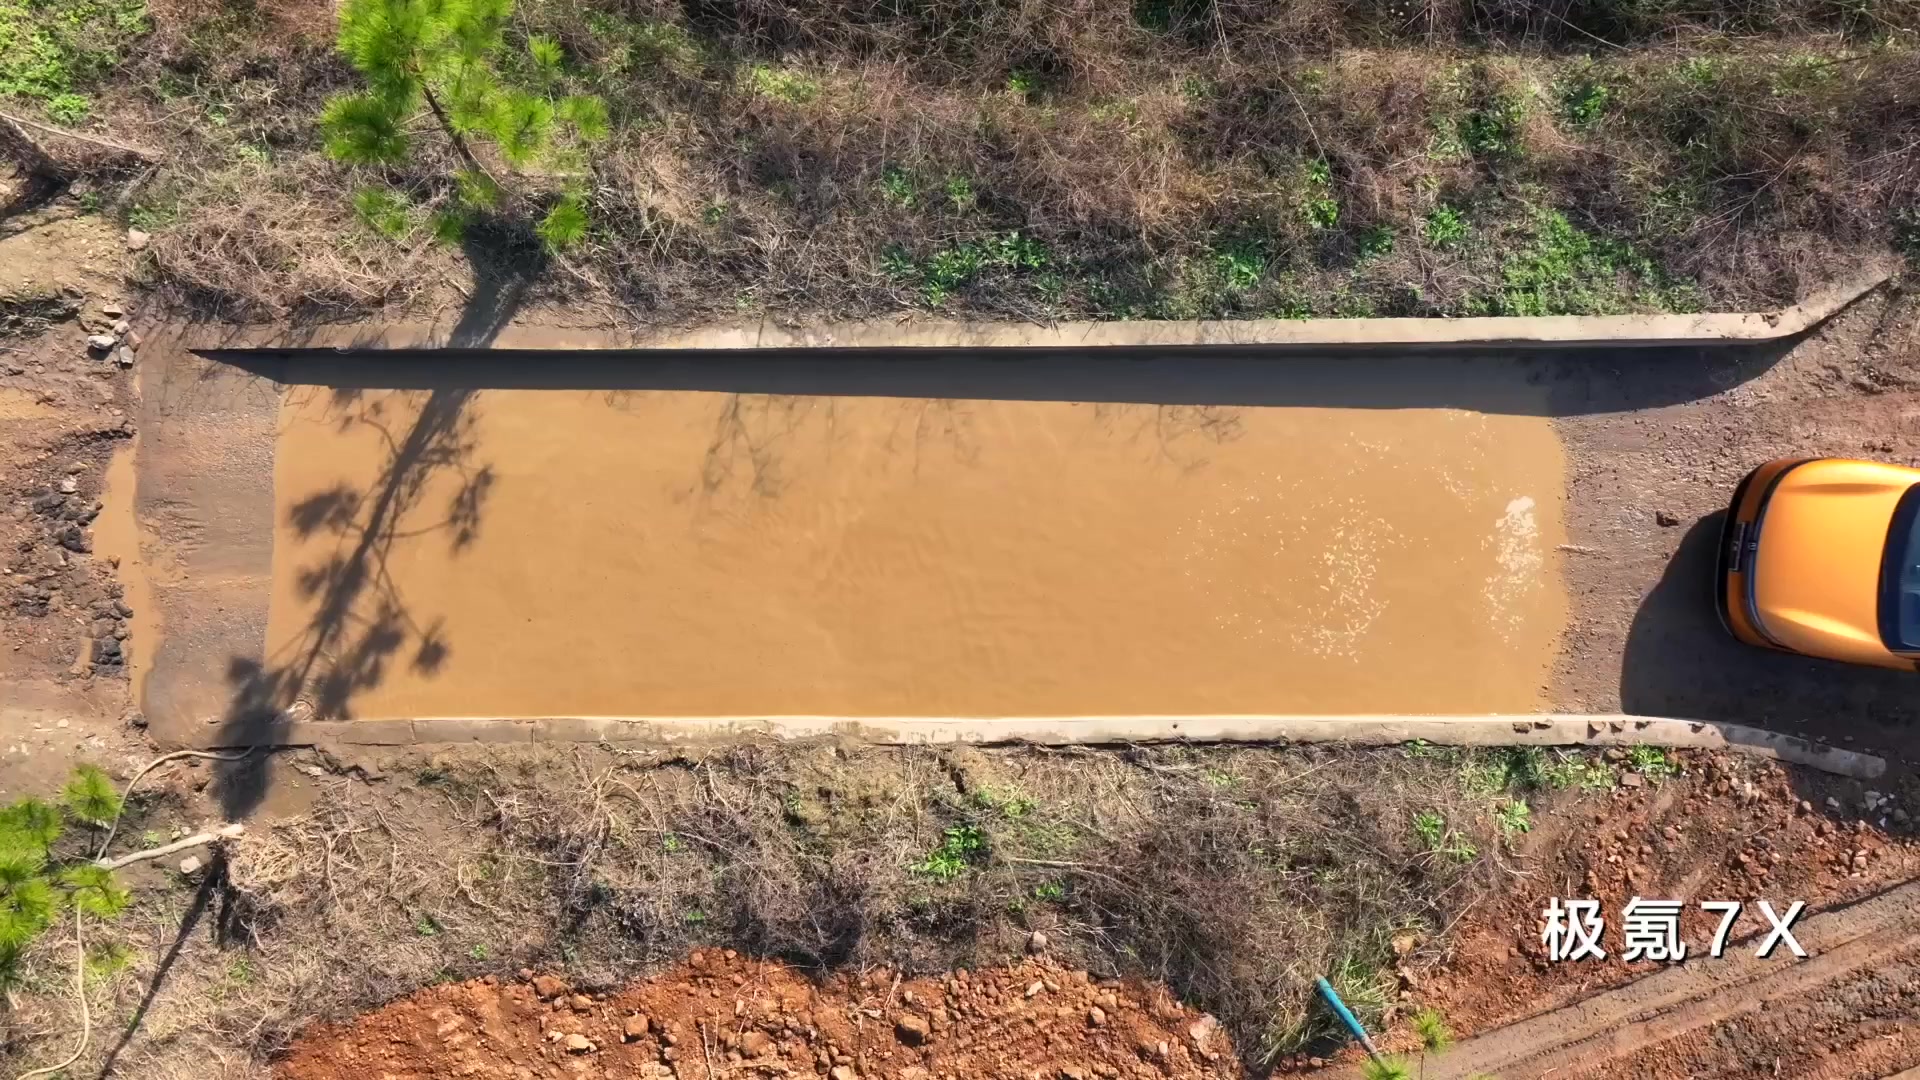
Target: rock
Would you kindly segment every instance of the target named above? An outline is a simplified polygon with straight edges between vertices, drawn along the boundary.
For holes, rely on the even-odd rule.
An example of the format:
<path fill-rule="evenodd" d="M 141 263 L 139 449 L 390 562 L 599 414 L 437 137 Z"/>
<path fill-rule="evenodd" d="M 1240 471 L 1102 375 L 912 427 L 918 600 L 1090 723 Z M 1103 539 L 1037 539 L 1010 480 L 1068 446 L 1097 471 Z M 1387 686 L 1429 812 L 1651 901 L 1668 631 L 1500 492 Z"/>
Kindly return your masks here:
<path fill-rule="evenodd" d="M 1634 772 L 1625 772 L 1620 777 L 1619 781 L 1621 786 L 1629 788 L 1639 788 L 1644 786 L 1645 779 L 1641 774 Z"/>
<path fill-rule="evenodd" d="M 1043 981 L 1037 980 L 1031 983 L 1025 990 L 1025 997 L 1031 999 L 1040 993 L 1044 986 Z"/>
<path fill-rule="evenodd" d="M 531 981 L 537 996 L 543 999 L 552 999 L 564 994 L 568 989 L 566 983 L 558 978 L 550 975 L 538 975 Z"/>
<path fill-rule="evenodd" d="M 70 495 L 78 492 L 78 482 L 76 477 L 72 476 L 68 476 L 61 479 L 59 483 L 59 489 L 61 493 Z"/>
<path fill-rule="evenodd" d="M 570 1053 L 588 1053 L 596 1049 L 595 1044 L 584 1035 L 576 1033 L 565 1036 L 565 1046 Z"/>
<path fill-rule="evenodd" d="M 1036 930 L 1029 935 L 1026 945 L 1027 951 L 1031 954 L 1038 954 L 1045 951 L 1049 943 L 1048 935 L 1044 931 Z"/>
<path fill-rule="evenodd" d="M 852 1067 L 844 1065 L 838 1065 L 831 1069 L 829 1075 L 830 1080 L 857 1080 L 858 1075 Z"/>
<path fill-rule="evenodd" d="M 1089 1008 L 1087 1018 L 1089 1026 L 1095 1028 L 1100 1028 L 1105 1026 L 1107 1019 L 1105 1011 L 1097 1005 Z"/>
<path fill-rule="evenodd" d="M 123 306 L 117 303 L 109 302 L 102 305 L 101 309 L 103 314 L 111 318 L 116 318 L 125 314 L 125 310 Z"/>
<path fill-rule="evenodd" d="M 1680 523 L 1679 517 L 1668 510 L 1656 510 L 1655 515 L 1656 524 L 1662 527 L 1674 527 Z"/>
<path fill-rule="evenodd" d="M 894 1026 L 897 1037 L 904 1043 L 914 1046 L 925 1044 L 931 1029 L 929 1023 L 925 1018 L 913 1013 L 901 1013 L 896 1017 Z"/>
<path fill-rule="evenodd" d="M 112 333 L 120 337 L 124 337 L 131 330 L 131 324 L 123 318 L 115 321 L 112 326 Z"/>
<path fill-rule="evenodd" d="M 177 867 L 182 875 L 191 875 L 199 871 L 202 865 L 201 860 L 195 856 L 187 856 L 181 860 Z"/>
<path fill-rule="evenodd" d="M 1081 1068 L 1074 1066 L 1062 1066 L 1059 1070 L 1059 1077 L 1063 1080 L 1086 1080 L 1087 1073 Z"/>
<path fill-rule="evenodd" d="M 317 778 L 323 777 L 327 771 L 318 765 L 310 763 L 299 766 L 299 770 L 310 777 Z"/>
<path fill-rule="evenodd" d="M 138 252 L 144 250 L 148 245 L 151 238 L 148 232 L 137 229 L 128 229 L 126 236 L 126 247 L 129 252 Z"/>
<path fill-rule="evenodd" d="M 143 713 L 137 710 L 131 710 L 126 714 L 125 719 L 130 726 L 143 729 L 148 726 L 148 722 Z"/>
<path fill-rule="evenodd" d="M 587 995 L 576 993 L 571 996 L 569 1002 L 570 1006 L 576 1011 L 589 1011 L 592 1007 L 592 1001 Z"/>
<path fill-rule="evenodd" d="M 758 1059 L 772 1051 L 774 1046 L 773 1040 L 763 1032 L 756 1030 L 748 1030 L 739 1037 L 739 1051 L 748 1059 Z"/>
<path fill-rule="evenodd" d="M 111 334 L 95 334 L 87 337 L 86 343 L 89 349 L 99 353 L 104 353 L 114 348 L 118 343 L 117 339 Z"/>
<path fill-rule="evenodd" d="M 1212 1015 L 1203 1015 L 1189 1027 L 1188 1033 L 1196 1048 L 1204 1051 L 1218 1028 L 1218 1022 Z"/>
<path fill-rule="evenodd" d="M 633 1042 L 645 1037 L 649 1028 L 648 1019 L 645 1015 L 636 1014 L 625 1018 L 622 1023 L 622 1030 L 623 1040 L 627 1042 Z"/>
<path fill-rule="evenodd" d="M 134 350 L 125 345 L 121 345 L 113 350 L 112 359 L 119 367 L 126 368 L 134 365 L 136 358 Z"/>

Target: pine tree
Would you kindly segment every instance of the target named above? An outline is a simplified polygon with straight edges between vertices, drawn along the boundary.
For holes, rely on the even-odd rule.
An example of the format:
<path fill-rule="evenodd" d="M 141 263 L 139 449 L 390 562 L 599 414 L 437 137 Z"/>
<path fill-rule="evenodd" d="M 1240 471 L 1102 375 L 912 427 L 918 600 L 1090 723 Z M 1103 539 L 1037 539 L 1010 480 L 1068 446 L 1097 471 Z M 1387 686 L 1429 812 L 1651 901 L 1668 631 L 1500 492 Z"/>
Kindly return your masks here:
<path fill-rule="evenodd" d="M 28 946 L 69 903 L 88 915 L 105 918 L 117 915 L 131 899 L 111 871 L 90 862 L 66 860 L 56 855 L 55 848 L 67 825 L 59 808 L 36 798 L 24 798 L 0 809 L 0 991 L 12 988 L 18 982 L 21 961 Z M 91 826 L 109 824 L 121 814 L 122 799 L 109 778 L 94 765 L 77 766 L 61 798 L 69 815 Z"/>
<path fill-rule="evenodd" d="M 533 34 L 526 43 L 530 72 L 525 85 L 512 85 L 499 73 L 512 0 L 347 0 L 340 14 L 338 46 L 367 82 L 367 90 L 330 99 L 320 118 L 326 153 L 347 164 L 396 166 L 408 160 L 413 146 L 407 125 L 425 107 L 460 159 L 452 207 L 435 214 L 434 233 L 443 239 L 458 239 L 471 216 L 523 198 L 505 189 L 482 163 L 475 144 L 489 142 L 509 167 L 579 168 L 580 162 L 570 143 L 587 144 L 605 139 L 609 125 L 605 103 L 596 96 L 563 94 L 565 50 L 554 38 Z M 585 198 L 570 190 L 553 204 L 535 231 L 549 247 L 557 251 L 578 241 L 586 232 Z M 370 188 L 356 196 L 356 210 L 371 228 L 391 236 L 406 229 L 402 204 L 382 189 Z"/>

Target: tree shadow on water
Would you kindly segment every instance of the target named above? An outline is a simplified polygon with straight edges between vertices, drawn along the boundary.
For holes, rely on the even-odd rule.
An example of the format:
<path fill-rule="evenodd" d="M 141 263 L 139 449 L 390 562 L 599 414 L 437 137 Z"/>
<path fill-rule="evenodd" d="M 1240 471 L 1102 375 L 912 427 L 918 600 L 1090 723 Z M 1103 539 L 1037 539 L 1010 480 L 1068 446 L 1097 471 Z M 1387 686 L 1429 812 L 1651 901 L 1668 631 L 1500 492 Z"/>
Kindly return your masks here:
<path fill-rule="evenodd" d="M 383 445 L 378 471 L 364 489 L 342 484 L 307 494 L 286 510 L 284 525 L 304 550 L 324 552 L 295 571 L 296 593 L 310 610 L 302 629 L 265 658 L 233 657 L 226 674 L 231 696 L 213 744 L 232 748 L 283 743 L 295 719 L 350 720 L 353 697 L 382 683 L 397 662 L 428 678 L 442 670 L 452 650 L 444 620 L 415 615 L 390 570 L 390 559 L 400 545 L 436 539 L 453 558 L 475 541 L 495 475 L 489 466 L 477 462 L 472 389 L 444 388 L 389 396 L 333 391 L 324 411 L 340 433 L 373 432 Z M 267 757 L 256 754 L 216 767 L 213 788 L 229 820 L 244 818 L 261 804 L 267 789 Z"/>

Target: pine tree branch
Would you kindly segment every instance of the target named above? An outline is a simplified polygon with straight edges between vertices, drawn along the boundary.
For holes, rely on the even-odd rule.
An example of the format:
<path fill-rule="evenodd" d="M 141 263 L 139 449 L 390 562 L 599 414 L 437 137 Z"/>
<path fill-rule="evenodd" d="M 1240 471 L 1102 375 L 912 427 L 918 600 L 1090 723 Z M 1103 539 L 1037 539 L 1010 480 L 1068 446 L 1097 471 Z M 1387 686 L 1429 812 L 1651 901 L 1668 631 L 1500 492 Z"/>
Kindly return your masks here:
<path fill-rule="evenodd" d="M 446 114 L 432 88 L 422 80 L 422 89 L 424 97 L 432 113 L 452 142 L 458 154 L 469 168 L 486 173 L 469 147 L 464 137 L 459 133 Z"/>

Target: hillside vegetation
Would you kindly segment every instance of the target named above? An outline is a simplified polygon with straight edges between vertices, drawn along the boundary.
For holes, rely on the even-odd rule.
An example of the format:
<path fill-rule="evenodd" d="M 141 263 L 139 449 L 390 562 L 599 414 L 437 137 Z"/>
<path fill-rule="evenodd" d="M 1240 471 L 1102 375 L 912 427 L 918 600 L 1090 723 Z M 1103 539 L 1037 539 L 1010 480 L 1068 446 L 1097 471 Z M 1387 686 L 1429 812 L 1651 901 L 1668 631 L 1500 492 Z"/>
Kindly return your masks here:
<path fill-rule="evenodd" d="M 410 146 L 403 158 L 349 161 L 327 152 L 320 119 L 330 100 L 366 90 L 328 6 L 271 0 L 0 0 L 0 110 L 156 151 L 153 163 L 35 132 L 64 175 L 36 197 L 68 200 L 151 233 L 142 280 L 198 307 L 250 315 L 454 300 L 503 287 L 648 323 L 735 316 L 854 317 L 921 311 L 1023 318 L 1144 318 L 1516 314 L 1763 308 L 1790 301 L 1867 250 L 1920 246 L 1920 80 L 1914 0 L 1497 0 L 1493 2 L 1137 0 L 1131 7 L 1085 0 L 525 0 L 501 7 L 492 71 L 536 112 L 603 102 L 564 152 L 507 159 L 497 138 L 461 147 L 422 109 L 398 120 Z M 508 188 L 505 201 L 474 190 L 475 168 Z"/>

